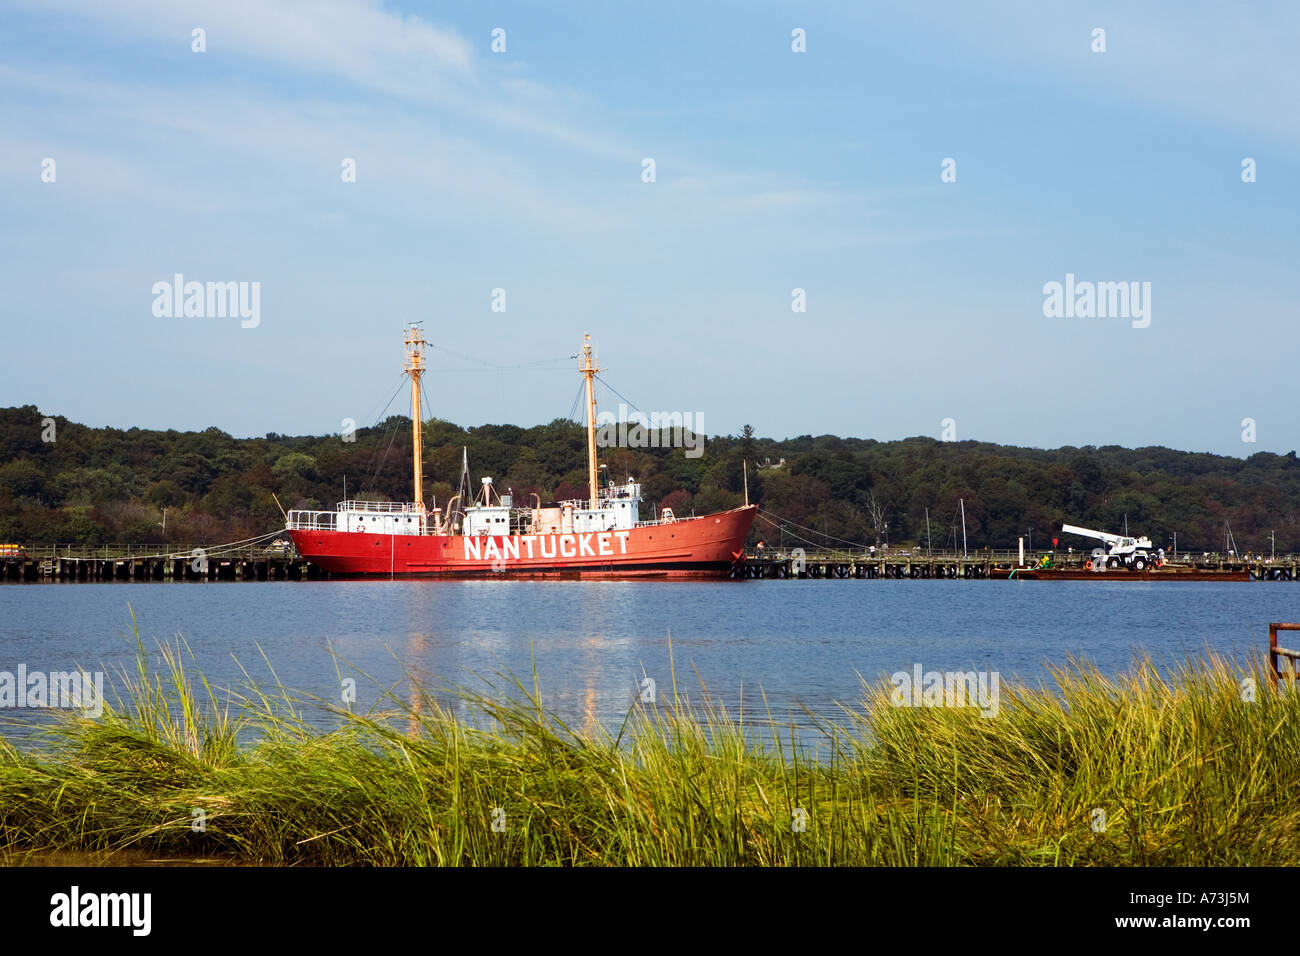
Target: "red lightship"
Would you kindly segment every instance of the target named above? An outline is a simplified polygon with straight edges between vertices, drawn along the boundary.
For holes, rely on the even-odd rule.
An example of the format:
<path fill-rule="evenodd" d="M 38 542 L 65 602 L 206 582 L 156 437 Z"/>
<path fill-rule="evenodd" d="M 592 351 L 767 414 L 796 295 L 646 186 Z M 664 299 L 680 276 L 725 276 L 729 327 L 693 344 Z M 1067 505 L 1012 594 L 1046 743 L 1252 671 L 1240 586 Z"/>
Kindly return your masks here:
<path fill-rule="evenodd" d="M 302 556 L 332 574 L 363 576 L 475 576 L 609 578 L 626 577 L 727 577 L 744 558 L 744 543 L 758 507 L 750 505 L 704 516 L 678 517 L 666 508 L 652 521 L 640 520 L 641 487 L 631 476 L 622 484 L 598 488 L 594 376 L 598 372 L 587 335 L 580 370 L 586 379 L 589 498 L 544 504 L 538 499 L 534 507 L 515 507 L 512 494 L 498 495 L 487 476 L 472 503 L 453 497 L 445 509 L 423 499 L 420 397 L 419 381 L 424 369 L 424 340 L 417 326 L 406 330 L 406 371 L 411 380 L 413 435 L 414 501 L 406 502 L 344 500 L 332 511 L 291 510 L 285 528 Z"/>

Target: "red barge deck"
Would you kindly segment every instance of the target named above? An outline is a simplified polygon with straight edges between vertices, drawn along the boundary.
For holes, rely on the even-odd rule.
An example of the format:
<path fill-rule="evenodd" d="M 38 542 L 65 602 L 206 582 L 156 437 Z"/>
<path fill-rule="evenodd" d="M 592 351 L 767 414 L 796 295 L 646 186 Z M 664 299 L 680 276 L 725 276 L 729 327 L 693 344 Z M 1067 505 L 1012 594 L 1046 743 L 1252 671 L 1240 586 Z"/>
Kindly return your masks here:
<path fill-rule="evenodd" d="M 1024 580 L 1051 580 L 1066 581 L 1083 580 L 1106 581 L 1163 582 L 1181 581 L 1188 582 L 1218 581 L 1227 582 L 1251 581 L 1250 571 L 1244 570 L 1170 570 L 1165 569 L 1137 571 L 1121 570 L 1102 572 L 1079 570 L 1031 569 L 1013 571 L 1012 577 Z"/>

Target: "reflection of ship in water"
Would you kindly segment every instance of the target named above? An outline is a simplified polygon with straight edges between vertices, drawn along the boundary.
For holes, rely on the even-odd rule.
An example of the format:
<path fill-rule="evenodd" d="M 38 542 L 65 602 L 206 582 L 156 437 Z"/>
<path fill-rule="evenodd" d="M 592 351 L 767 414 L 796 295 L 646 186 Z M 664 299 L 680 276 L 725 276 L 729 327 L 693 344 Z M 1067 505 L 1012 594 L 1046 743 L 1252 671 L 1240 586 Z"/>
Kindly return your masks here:
<path fill-rule="evenodd" d="M 530 688 L 507 669 L 496 672 L 503 682 L 473 680 L 468 686 L 453 687 L 441 684 L 430 668 L 454 670 L 455 664 L 430 661 L 438 656 L 439 643 L 423 634 L 412 634 L 405 647 L 405 680 L 394 685 L 395 700 L 406 716 L 406 734 L 414 738 L 424 734 L 424 720 L 450 716 L 469 725 L 483 718 L 487 712 L 476 708 L 474 697 L 481 691 L 492 697 L 501 691 L 533 713 L 538 702 L 532 695 L 544 693 L 544 709 L 558 713 L 580 714 L 580 723 L 568 724 L 584 737 L 597 740 L 607 730 L 606 719 L 633 698 L 624 693 L 623 681 L 607 678 L 606 642 L 594 634 L 580 642 L 581 661 L 570 663 L 543 688 Z M 405 695 L 396 690 L 403 686 L 407 689 Z M 601 707 L 607 711 L 602 719 Z"/>
<path fill-rule="evenodd" d="M 325 570 L 340 575 L 466 576 L 679 577 L 721 577 L 744 561 L 744 543 L 758 507 L 750 505 L 700 517 L 676 517 L 668 508 L 655 520 L 640 519 L 641 486 L 632 478 L 600 488 L 597 479 L 595 376 L 598 371 L 587 335 L 580 369 L 586 380 L 587 408 L 588 498 L 545 504 L 535 495 L 533 507 L 516 507 L 511 494 L 500 495 L 486 476 L 472 502 L 466 489 L 440 508 L 435 500 L 424 502 L 419 383 L 424 369 L 424 340 L 417 326 L 406 329 L 406 372 L 411 380 L 413 435 L 414 501 L 406 502 L 344 500 L 332 511 L 290 510 L 286 528 L 300 554 Z"/>
<path fill-rule="evenodd" d="M 415 737 L 421 733 L 421 720 L 425 715 L 427 709 L 425 699 L 428 692 L 427 683 L 422 677 L 414 662 L 424 660 L 429 647 L 429 642 L 424 634 L 416 632 L 411 634 L 406 647 L 406 655 L 409 692 L 407 699 L 409 710 L 408 735 Z"/>

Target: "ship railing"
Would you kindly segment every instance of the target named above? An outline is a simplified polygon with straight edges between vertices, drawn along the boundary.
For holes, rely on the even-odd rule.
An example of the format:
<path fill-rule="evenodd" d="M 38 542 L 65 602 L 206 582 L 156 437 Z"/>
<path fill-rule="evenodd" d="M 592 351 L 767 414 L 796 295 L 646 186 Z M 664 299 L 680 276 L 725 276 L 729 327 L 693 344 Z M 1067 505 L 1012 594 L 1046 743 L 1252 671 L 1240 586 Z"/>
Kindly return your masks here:
<path fill-rule="evenodd" d="M 810 561 L 855 561 L 897 563 L 904 562 L 917 564 L 953 562 L 1003 564 L 1015 567 L 1019 562 L 1018 549 L 969 549 L 965 552 L 960 550 L 915 548 L 884 546 L 873 551 L 869 547 L 865 549 L 822 549 L 810 547 L 766 545 L 762 548 L 752 547 L 746 550 L 750 560 L 771 560 L 782 561 L 800 557 Z M 1025 549 L 1025 565 L 1031 568 L 1037 566 L 1043 554 L 1053 554 L 1052 567 L 1081 566 L 1089 557 L 1076 552 L 1072 555 Z"/>
<path fill-rule="evenodd" d="M 640 497 L 614 494 L 610 495 L 602 491 L 597 498 L 596 510 L 610 510 L 612 505 L 619 502 L 628 502 L 635 501 L 639 503 L 644 500 Z M 576 511 L 592 511 L 590 498 L 564 500 L 557 503 L 560 507 L 571 506 Z M 519 508 L 520 511 L 531 511 L 531 508 Z"/>
<path fill-rule="evenodd" d="M 669 525 L 698 520 L 698 516 L 691 515 L 689 516 L 679 516 L 670 520 L 658 519 L 637 521 L 637 527 L 653 527 L 663 525 Z"/>
<path fill-rule="evenodd" d="M 320 531 L 330 531 L 337 530 L 337 512 L 300 510 L 289 510 L 285 526 L 289 530 Z"/>
<path fill-rule="evenodd" d="M 598 495 L 598 500 L 608 500 L 612 501 L 637 499 L 641 500 L 640 494 L 633 494 L 628 491 L 626 485 L 600 489 Z"/>
<path fill-rule="evenodd" d="M 24 560 L 49 562 L 60 560 L 88 560 L 126 562 L 150 559 L 169 560 L 193 558 L 196 545 L 171 543 L 140 543 L 101 545 L 84 545 L 68 544 L 34 545 L 28 548 Z M 204 545 L 203 549 L 209 558 L 259 559 L 291 553 L 294 547 L 287 539 L 272 541 L 263 540 L 250 544 L 228 545 Z"/>
<path fill-rule="evenodd" d="M 421 507 L 412 502 L 373 501 L 354 499 L 339 502 L 336 507 L 336 512 L 397 513 L 418 513 L 422 511 Z"/>

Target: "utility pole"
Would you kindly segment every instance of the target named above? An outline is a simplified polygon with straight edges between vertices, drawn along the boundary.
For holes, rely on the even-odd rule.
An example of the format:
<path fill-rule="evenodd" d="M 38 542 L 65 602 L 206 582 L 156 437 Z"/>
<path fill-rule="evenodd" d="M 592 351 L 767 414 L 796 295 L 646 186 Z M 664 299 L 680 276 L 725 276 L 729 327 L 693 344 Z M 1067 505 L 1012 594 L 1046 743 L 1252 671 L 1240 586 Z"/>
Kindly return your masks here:
<path fill-rule="evenodd" d="M 928 513 L 928 506 L 925 509 L 925 514 L 927 537 L 927 552 L 932 551 L 932 546 L 930 530 L 930 525 Z"/>
<path fill-rule="evenodd" d="M 1271 547 L 1270 562 L 1275 558 L 1275 531 L 1271 529 L 1270 534 Z"/>

